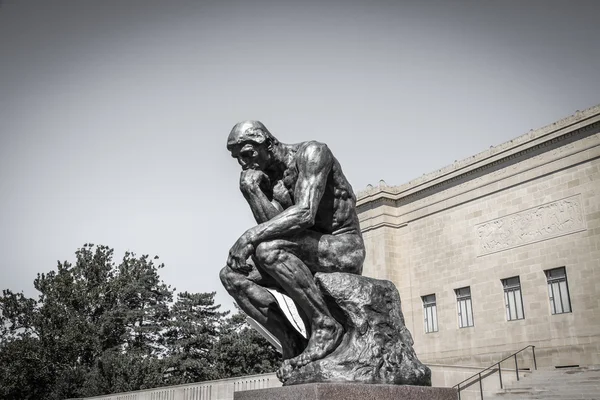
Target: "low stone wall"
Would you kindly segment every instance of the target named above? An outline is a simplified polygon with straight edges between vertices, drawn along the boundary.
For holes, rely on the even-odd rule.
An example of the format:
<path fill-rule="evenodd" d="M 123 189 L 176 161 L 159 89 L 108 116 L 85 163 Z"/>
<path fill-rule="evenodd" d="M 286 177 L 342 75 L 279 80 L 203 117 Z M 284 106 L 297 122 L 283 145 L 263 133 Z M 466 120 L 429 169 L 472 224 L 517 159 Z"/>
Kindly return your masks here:
<path fill-rule="evenodd" d="M 233 392 L 240 391 L 258 389 L 276 387 L 280 387 L 281 383 L 273 373 L 210 381 L 144 390 L 85 398 L 85 400 L 233 400 Z"/>
<path fill-rule="evenodd" d="M 275 374 L 262 374 L 249 376 L 165 387 L 110 395 L 91 397 L 77 400 L 232 400 L 234 392 L 282 386 Z M 432 372 L 432 386 L 437 387 L 451 387 L 463 380 L 481 371 L 482 367 L 439 365 L 429 365 Z M 499 389 L 498 373 L 483 380 L 484 394 L 493 393 Z M 479 385 L 475 384 L 461 394 L 461 400 L 474 400 L 480 398 Z M 508 383 L 516 381 L 515 372 L 508 369 L 502 369 L 503 382 Z"/>

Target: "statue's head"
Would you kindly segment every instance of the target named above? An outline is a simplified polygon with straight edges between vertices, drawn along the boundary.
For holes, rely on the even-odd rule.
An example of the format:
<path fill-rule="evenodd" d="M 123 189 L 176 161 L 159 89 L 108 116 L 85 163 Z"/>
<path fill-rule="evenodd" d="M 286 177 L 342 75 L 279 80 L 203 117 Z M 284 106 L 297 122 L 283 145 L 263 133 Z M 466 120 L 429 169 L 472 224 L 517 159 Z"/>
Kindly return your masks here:
<path fill-rule="evenodd" d="M 234 126 L 229 135 L 227 141 L 227 147 L 233 157 L 237 159 L 243 169 L 255 169 L 264 170 L 270 165 L 273 158 L 272 146 L 278 144 L 277 140 L 260 121 L 247 120 L 239 123 Z"/>

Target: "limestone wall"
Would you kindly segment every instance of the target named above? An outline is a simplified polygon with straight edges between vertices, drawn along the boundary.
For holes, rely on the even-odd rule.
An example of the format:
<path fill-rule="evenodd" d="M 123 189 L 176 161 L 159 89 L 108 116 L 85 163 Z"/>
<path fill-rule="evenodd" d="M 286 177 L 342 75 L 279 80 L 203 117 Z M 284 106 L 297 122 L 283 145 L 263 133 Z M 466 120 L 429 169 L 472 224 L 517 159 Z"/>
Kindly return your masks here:
<path fill-rule="evenodd" d="M 415 340 L 415 348 L 421 360 L 427 363 L 487 365 L 529 344 L 536 345 L 539 365 L 549 366 L 600 364 L 600 107 L 595 107 L 499 146 L 499 150 L 484 152 L 403 186 L 374 188 L 359 196 L 359 215 L 367 248 L 365 275 L 392 280 L 400 290 L 405 318 Z M 553 315 L 550 309 L 547 279 L 544 271 L 560 267 L 566 269 L 572 312 Z M 507 321 L 502 278 L 520 277 L 524 319 Z M 459 328 L 456 289 L 469 286 L 471 290 L 474 326 Z M 438 332 L 425 333 L 422 296 L 436 294 Z"/>
<path fill-rule="evenodd" d="M 173 386 L 108 395 L 84 398 L 86 400 L 232 400 L 235 392 L 239 391 L 268 388 L 273 387 L 280 387 L 281 383 L 274 374 L 264 374 L 202 382 L 190 384 Z"/>

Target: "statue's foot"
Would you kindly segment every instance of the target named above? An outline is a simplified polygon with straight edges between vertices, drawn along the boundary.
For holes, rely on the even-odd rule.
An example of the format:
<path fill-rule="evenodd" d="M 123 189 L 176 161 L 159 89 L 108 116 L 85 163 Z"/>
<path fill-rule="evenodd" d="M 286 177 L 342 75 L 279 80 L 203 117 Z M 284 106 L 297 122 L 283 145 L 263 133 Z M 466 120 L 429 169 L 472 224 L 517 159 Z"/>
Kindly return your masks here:
<path fill-rule="evenodd" d="M 299 368 L 309 363 L 323 358 L 335 350 L 342 341 L 344 331 L 342 326 L 335 320 L 329 317 L 322 317 L 313 327 L 311 336 L 305 350 L 299 355 L 284 362 L 283 369 L 288 365 L 294 368 Z"/>

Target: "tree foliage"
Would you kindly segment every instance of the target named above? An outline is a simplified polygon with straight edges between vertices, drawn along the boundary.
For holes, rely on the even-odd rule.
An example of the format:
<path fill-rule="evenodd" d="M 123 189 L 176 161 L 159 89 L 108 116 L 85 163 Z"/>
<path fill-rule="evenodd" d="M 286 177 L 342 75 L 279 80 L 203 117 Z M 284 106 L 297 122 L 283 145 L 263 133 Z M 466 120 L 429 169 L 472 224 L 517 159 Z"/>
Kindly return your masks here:
<path fill-rule="evenodd" d="M 238 309 L 238 313 L 229 318 L 222 327 L 220 339 L 214 346 L 215 351 L 216 365 L 218 369 L 218 377 L 223 378 L 233 376 L 239 376 L 272 372 L 278 369 L 281 364 L 281 357 L 274 347 L 255 330 L 250 327 L 246 322 L 246 315 Z"/>
<path fill-rule="evenodd" d="M 273 371 L 279 365 L 279 356 L 263 338 L 243 324 L 244 316 L 239 313 L 230 317 L 214 303 L 214 293 L 178 293 L 174 302 L 174 290 L 162 281 L 159 274 L 164 265 L 156 263 L 157 258 L 126 253 L 117 265 L 113 260 L 113 249 L 87 244 L 75 252 L 75 263 L 59 262 L 56 269 L 37 276 L 33 284 L 39 293 L 37 300 L 5 289 L 0 298 L 0 399 L 59 399 L 83 397 L 256 373 Z"/>
<path fill-rule="evenodd" d="M 174 384 L 215 379 L 220 377 L 215 373 L 213 346 L 218 340 L 219 326 L 227 313 L 218 311 L 221 305 L 214 305 L 214 293 L 193 293 L 184 292 L 178 294 L 177 299 L 171 309 L 171 328 L 166 332 L 170 366 L 170 372 L 169 381 Z"/>

